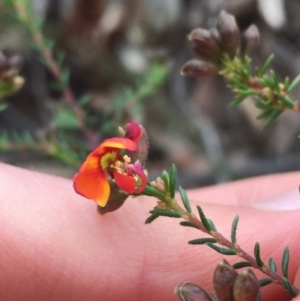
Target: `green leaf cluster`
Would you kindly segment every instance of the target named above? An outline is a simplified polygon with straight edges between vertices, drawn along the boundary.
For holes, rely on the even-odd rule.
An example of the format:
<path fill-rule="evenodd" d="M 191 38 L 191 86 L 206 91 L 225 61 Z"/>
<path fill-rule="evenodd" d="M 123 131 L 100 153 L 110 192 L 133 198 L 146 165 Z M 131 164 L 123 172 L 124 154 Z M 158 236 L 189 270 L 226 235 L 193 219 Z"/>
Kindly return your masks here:
<path fill-rule="evenodd" d="M 289 253 L 289 249 L 287 246 L 284 250 L 281 265 L 281 269 L 283 277 L 284 286 L 288 293 L 294 297 L 297 295 L 294 291 L 291 284 L 290 280 L 288 278 L 288 269 L 290 256 Z M 257 265 L 260 267 L 264 267 L 265 265 L 260 256 L 260 248 L 259 243 L 256 243 L 254 249 L 254 253 Z M 272 257 L 268 261 L 270 270 L 274 272 L 275 273 L 277 273 L 277 266 Z M 265 286 L 274 282 L 272 278 L 266 278 L 268 279 L 264 279 L 260 280 L 260 284 L 261 286 Z"/>
<path fill-rule="evenodd" d="M 164 202 L 167 202 L 167 200 L 174 201 L 176 191 L 177 175 L 177 170 L 175 165 L 173 164 L 171 167 L 170 173 L 169 174 L 166 170 L 162 172 L 162 179 L 164 183 L 165 190 L 164 192 L 160 191 L 152 186 L 151 184 L 148 184 L 143 192 L 144 195 L 153 196 L 159 199 Z M 151 222 L 155 219 L 160 216 L 165 216 L 178 218 L 182 217 L 182 214 L 171 208 L 162 209 L 158 208 L 151 211 L 150 212 L 151 216 L 147 218 L 146 223 L 150 223 Z M 166 206 L 170 206 L 170 204 Z"/>
<path fill-rule="evenodd" d="M 215 244 L 219 242 L 214 238 L 199 238 L 201 239 L 197 239 L 189 241 L 189 244 L 205 244 L 214 250 L 221 254 L 226 255 L 237 255 L 237 251 L 235 249 L 227 248 L 220 246 Z M 199 215 L 201 221 L 203 225 L 208 232 L 214 231 L 216 232 L 217 231 L 215 226 L 211 220 L 206 217 L 201 207 L 197 205 L 197 208 Z M 232 243 L 236 244 L 236 234 L 237 226 L 239 218 L 240 217 L 236 216 L 233 221 L 231 231 L 231 235 Z M 249 266 L 249 262 L 240 262 L 242 263 L 237 263 L 235 267 L 233 268 L 240 268 L 245 266 Z"/>
<path fill-rule="evenodd" d="M 66 129 L 70 130 L 70 129 L 74 130 L 76 129 L 80 129 L 80 126 L 77 118 L 74 112 L 70 107 L 63 104 L 61 104 L 56 110 L 54 116 L 53 116 L 56 126 L 60 129 Z"/>
<path fill-rule="evenodd" d="M 5 110 L 8 106 L 9 105 L 5 102 L 1 102 L 0 105 L 0 112 Z"/>
<path fill-rule="evenodd" d="M 145 224 L 148 224 L 155 220 L 157 218 L 161 216 L 167 217 L 178 218 L 182 218 L 182 214 L 173 210 L 165 209 L 154 209 L 150 211 L 150 213 L 151 215 L 146 219 Z"/>
<path fill-rule="evenodd" d="M 22 85 L 21 83 L 21 85 L 15 82 L 13 78 L 10 80 L 5 80 L 1 78 L 1 74 L 0 77 L 0 100 L 1 100 L 6 97 L 10 96 L 20 89 Z M 6 105 L 3 101 L 1 104 L 0 102 L 1 108 L 0 106 L 0 111 L 4 110 L 6 108 L 7 104 Z"/>
<path fill-rule="evenodd" d="M 35 150 L 36 148 L 36 142 L 33 138 L 31 134 L 29 132 L 25 132 L 21 133 L 16 131 L 2 131 L 0 134 L 0 151 L 4 152 L 11 151 L 20 151 L 28 149 L 31 150 Z"/>
<path fill-rule="evenodd" d="M 271 55 L 260 69 L 256 68 L 255 76 L 252 76 L 251 67 L 251 62 L 250 58 L 246 57 L 242 59 L 238 58 L 231 59 L 225 56 L 223 63 L 223 68 L 220 73 L 224 76 L 228 83 L 229 88 L 232 90 L 236 97 L 230 104 L 232 106 L 236 106 L 246 99 L 247 97 L 252 96 L 255 100 L 255 107 L 260 110 L 257 119 L 264 119 L 264 127 L 266 127 L 273 123 L 286 109 L 295 110 L 296 104 L 290 99 L 289 95 L 300 82 L 300 76 L 298 76 L 290 83 L 288 78 L 281 84 L 277 76 L 277 75 L 273 70 L 269 70 L 271 64 L 275 55 Z"/>
<path fill-rule="evenodd" d="M 127 87 L 113 99 L 112 109 L 105 111 L 103 117 L 104 121 L 101 129 L 101 133 L 105 135 L 113 133 L 115 128 L 119 125 L 124 123 L 124 120 L 129 118 L 133 119 L 137 119 L 137 116 L 143 111 L 143 107 L 146 101 L 152 96 L 156 94 L 160 86 L 166 82 L 168 69 L 165 65 L 157 63 L 153 63 L 141 77 L 134 83 L 133 87 Z"/>

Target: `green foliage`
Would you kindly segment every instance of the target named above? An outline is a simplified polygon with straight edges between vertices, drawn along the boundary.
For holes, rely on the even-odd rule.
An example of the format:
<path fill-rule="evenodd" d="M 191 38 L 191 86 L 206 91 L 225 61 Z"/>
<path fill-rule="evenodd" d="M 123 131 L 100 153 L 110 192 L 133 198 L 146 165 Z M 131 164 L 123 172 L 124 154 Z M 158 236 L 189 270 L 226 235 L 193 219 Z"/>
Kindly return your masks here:
<path fill-rule="evenodd" d="M 239 97 L 230 102 L 230 106 L 233 107 L 239 105 L 245 98 L 245 96 L 243 95 Z"/>
<path fill-rule="evenodd" d="M 287 97 L 285 97 L 278 92 L 279 93 L 275 93 L 276 97 L 277 96 L 280 103 L 288 108 L 293 109 L 294 109 L 295 105 L 292 100 Z"/>
<path fill-rule="evenodd" d="M 153 215 L 162 216 L 177 218 L 181 218 L 182 216 L 182 214 L 178 212 L 165 209 L 154 209 L 149 212 Z"/>
<path fill-rule="evenodd" d="M 0 112 L 5 110 L 8 106 L 9 105 L 5 102 L 1 102 L 0 105 Z M 0 92 L 1 94 L 1 90 Z"/>
<path fill-rule="evenodd" d="M 266 279 L 260 279 L 259 282 L 260 283 L 260 287 L 263 287 L 268 285 L 274 282 L 273 281 L 273 280 L 269 278 L 264 278 Z"/>
<path fill-rule="evenodd" d="M 289 86 L 288 84 L 287 91 L 289 93 L 291 93 L 294 89 L 300 82 L 300 75 L 298 75 L 292 82 Z"/>
<path fill-rule="evenodd" d="M 153 215 L 151 215 L 146 219 L 145 224 L 149 224 L 153 222 L 153 221 L 159 217 L 159 215 L 151 214 Z"/>
<path fill-rule="evenodd" d="M 55 81 L 49 86 L 61 93 L 63 102 L 58 104 L 54 112 L 52 126 L 49 130 L 50 134 L 45 134 L 42 141 L 37 141 L 35 145 L 40 145 L 36 150 L 47 154 L 63 162 L 77 167 L 94 145 L 96 141 L 100 141 L 103 135 L 109 135 L 113 133 L 119 124 L 123 124 L 123 118 L 136 118 L 137 112 L 141 110 L 145 100 L 156 93 L 158 88 L 166 81 L 167 69 L 163 64 L 153 63 L 145 73 L 137 81 L 133 87 L 127 88 L 116 98 L 113 101 L 113 109 L 106 109 L 103 113 L 102 120 L 103 124 L 99 124 L 99 116 L 95 117 L 89 105 L 91 97 L 90 93 L 85 93 L 77 99 L 69 87 L 70 77 L 70 72 L 65 65 L 65 54 L 57 48 L 54 41 L 43 35 L 43 20 L 40 19 L 33 13 L 31 0 L 5 0 L 7 5 L 11 8 L 15 18 L 26 30 L 32 42 L 32 46 L 40 55 L 40 60 L 44 65 L 52 74 Z M 5 96 L 16 90 L 16 83 L 9 86 L 7 82 L 3 82 L 5 85 L 1 86 L 2 81 L 0 79 L 0 97 Z M 17 141 L 8 142 L 12 135 L 9 135 L 6 145 L 15 150 L 22 149 L 25 147 L 29 148 L 23 144 L 19 146 Z M 0 102 L 0 111 L 5 110 L 6 104 Z M 164 195 L 157 191 L 155 191 L 158 197 Z M 94 130 L 101 126 L 101 130 Z"/>
<path fill-rule="evenodd" d="M 101 133 L 104 134 L 112 133 L 116 127 L 116 125 L 123 124 L 125 115 L 127 119 L 128 113 L 131 119 L 136 119 L 136 117 L 142 110 L 144 105 L 148 98 L 156 94 L 160 86 L 166 82 L 168 68 L 165 65 L 157 63 L 153 63 L 145 73 L 136 82 L 133 87 L 128 87 L 123 90 L 120 94 L 113 99 L 112 109 L 104 113 L 104 125 L 101 130 Z"/>
<path fill-rule="evenodd" d="M 230 256 L 238 254 L 237 253 L 237 251 L 233 249 L 225 248 L 214 245 L 216 244 L 210 243 L 206 243 L 207 247 L 208 246 L 217 252 L 221 254 Z"/>
<path fill-rule="evenodd" d="M 164 170 L 162 173 L 162 179 L 164 183 L 165 189 L 167 191 L 171 190 L 170 189 L 170 178 L 168 172 Z"/>
<path fill-rule="evenodd" d="M 289 95 L 300 81 L 300 77 L 298 75 L 290 85 L 287 77 L 283 83 L 279 82 L 277 75 L 273 70 L 268 70 L 275 56 L 271 55 L 264 64 L 261 69 L 257 68 L 255 76 L 252 76 L 251 71 L 251 60 L 247 57 L 240 59 L 236 57 L 232 59 L 227 56 L 224 57 L 221 73 L 227 81 L 229 88 L 233 91 L 235 98 L 230 104 L 230 106 L 237 106 L 248 97 L 251 96 L 255 99 L 255 105 L 261 112 L 258 114 L 257 119 L 266 119 L 262 126 L 267 127 L 273 123 L 285 110 L 290 109 L 298 112 L 299 108 L 294 101 L 292 101 Z"/>
<path fill-rule="evenodd" d="M 241 261 L 243 262 L 238 262 L 232 265 L 232 266 L 234 269 L 238 269 L 246 267 L 252 267 L 251 263 L 250 263 L 246 261 Z"/>
<path fill-rule="evenodd" d="M 261 77 L 261 76 L 265 75 L 265 74 L 269 68 L 275 57 L 274 54 L 271 54 L 263 65 L 261 69 L 257 69 L 256 74 L 257 77 Z"/>
<path fill-rule="evenodd" d="M 179 191 L 183 204 L 185 208 L 188 213 L 192 213 L 192 212 L 189 200 L 187 195 L 184 189 L 181 189 L 183 188 L 179 186 Z"/>
<path fill-rule="evenodd" d="M 272 271 L 277 272 L 277 268 L 276 264 L 273 259 L 274 258 L 269 258 L 269 267 Z"/>
<path fill-rule="evenodd" d="M 198 244 L 200 245 L 210 243 L 216 243 L 217 241 L 216 239 L 212 238 L 201 238 L 199 239 L 195 239 L 188 242 L 189 244 L 194 245 L 198 245 Z"/>
<path fill-rule="evenodd" d="M 181 221 L 180 224 L 181 226 L 190 227 L 194 228 L 199 229 L 199 227 L 193 223 L 189 221 Z"/>
<path fill-rule="evenodd" d="M 83 147 L 78 152 L 77 150 L 72 148 L 72 144 L 75 144 L 70 141 L 66 139 L 59 139 L 58 141 L 58 137 L 56 137 L 50 142 L 48 142 L 44 148 L 44 153 L 64 163 L 64 164 L 78 168 L 82 163 L 87 155 L 87 151 L 86 150 L 85 152 Z M 59 136 L 64 136 L 61 132 Z"/>
<path fill-rule="evenodd" d="M 87 106 L 89 103 L 91 99 L 91 96 L 88 94 L 84 94 L 80 97 L 79 97 L 78 101 L 78 105 L 83 108 Z"/>
<path fill-rule="evenodd" d="M 214 229 L 211 227 L 211 223 L 208 220 L 204 214 L 204 213 L 201 207 L 197 205 L 197 208 L 199 215 L 201 221 L 206 230 L 209 232 Z"/>
<path fill-rule="evenodd" d="M 239 216 L 236 216 L 233 221 L 231 231 L 231 240 L 234 245 L 236 242 L 236 232 L 239 219 Z"/>
<path fill-rule="evenodd" d="M 170 192 L 169 190 L 171 198 L 174 198 L 175 196 L 176 189 L 177 177 L 177 169 L 175 165 L 176 164 L 172 164 L 170 174 L 170 181 L 169 179 L 170 185 L 169 183 L 170 187 Z"/>
<path fill-rule="evenodd" d="M 211 219 L 207 219 L 208 224 L 209 223 L 211 231 L 213 231 L 217 232 L 217 231 L 216 227 Z"/>
<path fill-rule="evenodd" d="M 63 135 L 64 134 L 60 133 L 60 140 L 55 136 L 51 138 L 51 142 L 43 138 L 38 139 L 34 139 L 29 132 L 23 132 L 11 131 L 9 132 L 5 131 L 0 133 L 0 152 L 24 151 L 28 151 L 39 152 L 52 157 L 70 166 L 79 167 L 86 155 L 86 151 L 76 151 L 72 149 L 71 144 Z"/>
<path fill-rule="evenodd" d="M 160 199 L 163 199 L 165 196 L 166 195 L 162 192 L 153 187 L 149 184 L 148 184 L 144 190 L 143 193 L 143 195 L 152 196 L 156 197 Z"/>
<path fill-rule="evenodd" d="M 289 249 L 290 248 L 286 247 L 283 254 L 282 263 L 282 273 L 285 278 L 288 278 L 288 268 L 290 255 L 289 254 Z"/>
<path fill-rule="evenodd" d="M 26 132 L 20 133 L 16 131 L 6 132 L 8 131 L 4 131 L 0 133 L 0 150 L 5 151 L 3 152 L 12 151 L 32 150 L 36 150 L 38 148 L 36 143 L 29 132 Z"/>
<path fill-rule="evenodd" d="M 266 127 L 267 127 L 275 121 L 275 119 L 277 119 L 283 112 L 283 110 L 275 110 L 273 111 L 265 111 L 266 114 L 263 116 L 267 118 L 268 119 L 264 122 L 263 126 Z"/>
<path fill-rule="evenodd" d="M 53 117 L 56 125 L 59 129 L 66 129 L 71 130 L 80 129 L 80 125 L 73 110 L 69 109 L 71 108 L 65 105 L 60 105 L 56 111 Z"/>
<path fill-rule="evenodd" d="M 151 211 L 146 223 L 150 223 L 160 216 L 180 218 L 184 217 L 185 220 L 180 222 L 180 225 L 186 227 L 194 228 L 211 235 L 211 237 L 207 237 L 190 240 L 188 243 L 192 245 L 206 245 L 220 254 L 230 256 L 237 255 L 247 260 L 235 263 L 232 267 L 235 269 L 250 267 L 258 268 L 270 278 L 262 279 L 259 283 L 261 287 L 273 283 L 279 283 L 293 296 L 297 295 L 294 287 L 288 279 L 289 251 L 287 247 L 284 251 L 282 262 L 282 269 L 283 277 L 278 276 L 276 264 L 272 258 L 269 259 L 269 269 L 263 262 L 260 255 L 260 246 L 257 242 L 254 247 L 254 258 L 241 249 L 237 244 L 236 233 L 239 219 L 239 215 L 235 217 L 232 223 L 231 230 L 231 241 L 227 240 L 217 231 L 215 226 L 211 220 L 207 218 L 200 206 L 196 206 L 199 214 L 200 220 L 195 221 L 196 216 L 189 211 L 190 207 L 185 204 L 189 203 L 188 198 L 184 190 L 180 187 L 181 198 L 185 200 L 183 202 L 186 212 L 176 205 L 171 206 L 172 209 L 162 209 L 158 207 Z M 164 197 L 160 198 L 160 207 L 164 202 L 167 207 L 171 204 L 167 192 Z M 164 174 L 167 181 L 170 177 L 166 172 Z M 201 222 L 202 226 L 197 224 Z"/>
<path fill-rule="evenodd" d="M 264 264 L 260 256 L 260 248 L 259 243 L 256 243 L 254 249 L 254 253 L 256 262 L 259 267 L 263 267 L 264 265 Z"/>
<path fill-rule="evenodd" d="M 115 115 L 121 115 L 125 107 L 130 107 L 133 111 L 137 110 L 139 111 L 141 107 L 143 101 L 149 97 L 154 95 L 157 91 L 158 87 L 162 85 L 165 82 L 167 74 L 167 69 L 163 64 L 153 63 L 141 78 L 136 82 L 135 87 L 131 88 L 126 88 L 119 96 L 114 99 L 113 110 Z"/>
<path fill-rule="evenodd" d="M 291 283 L 288 279 L 284 277 L 283 279 L 284 281 L 284 286 L 287 291 L 291 296 L 296 297 L 297 295 L 297 294 L 293 289 Z"/>
<path fill-rule="evenodd" d="M 10 82 L 5 81 L 1 79 L 0 80 L 0 99 L 2 99 L 7 96 L 8 96 L 14 92 L 15 91 L 12 83 Z"/>

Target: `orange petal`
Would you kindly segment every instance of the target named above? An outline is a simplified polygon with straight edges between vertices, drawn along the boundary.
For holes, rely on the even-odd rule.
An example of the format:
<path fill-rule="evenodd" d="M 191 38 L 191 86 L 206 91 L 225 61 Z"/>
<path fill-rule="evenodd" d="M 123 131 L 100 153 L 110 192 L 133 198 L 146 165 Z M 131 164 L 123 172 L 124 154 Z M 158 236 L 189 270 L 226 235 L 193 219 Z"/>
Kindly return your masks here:
<path fill-rule="evenodd" d="M 134 192 L 135 190 L 136 185 L 136 181 L 134 177 L 124 174 L 121 173 L 116 170 L 114 172 L 114 179 L 119 188 L 126 192 L 130 194 Z"/>
<path fill-rule="evenodd" d="M 78 173 L 74 176 L 73 181 L 73 186 L 76 192 L 81 195 L 87 198 L 95 201 L 100 206 L 104 207 L 108 200 L 110 192 L 110 187 L 104 172 L 100 168 L 99 162 L 99 158 L 93 155 L 89 155 L 86 160 L 81 167 Z"/>
<path fill-rule="evenodd" d="M 91 154 L 98 155 L 102 154 L 106 152 L 106 149 L 117 149 L 119 150 L 126 149 L 130 151 L 134 151 L 138 148 L 137 147 L 136 143 L 131 140 L 127 138 L 124 138 L 115 137 L 104 140 Z"/>

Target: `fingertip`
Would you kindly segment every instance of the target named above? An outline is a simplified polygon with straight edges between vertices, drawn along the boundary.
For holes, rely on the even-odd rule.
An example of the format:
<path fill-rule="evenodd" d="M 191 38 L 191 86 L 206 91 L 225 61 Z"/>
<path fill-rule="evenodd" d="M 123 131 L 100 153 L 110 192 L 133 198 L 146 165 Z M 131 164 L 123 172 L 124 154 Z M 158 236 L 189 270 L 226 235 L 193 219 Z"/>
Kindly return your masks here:
<path fill-rule="evenodd" d="M 300 202 L 299 189 L 300 188 L 296 187 L 294 188 L 289 190 L 283 193 L 281 193 L 277 195 L 276 196 L 263 201 L 252 204 L 252 206 L 258 209 L 270 211 L 292 211 L 299 210 L 300 208 Z"/>
<path fill-rule="evenodd" d="M 190 190 L 188 194 L 191 201 L 211 204 L 232 205 L 236 206 L 241 205 L 250 205 L 270 199 L 296 188 L 297 192 L 299 192 L 299 172 L 292 172 L 288 173 L 268 175 L 262 176 L 239 180 L 233 182 L 216 185 L 199 189 Z"/>

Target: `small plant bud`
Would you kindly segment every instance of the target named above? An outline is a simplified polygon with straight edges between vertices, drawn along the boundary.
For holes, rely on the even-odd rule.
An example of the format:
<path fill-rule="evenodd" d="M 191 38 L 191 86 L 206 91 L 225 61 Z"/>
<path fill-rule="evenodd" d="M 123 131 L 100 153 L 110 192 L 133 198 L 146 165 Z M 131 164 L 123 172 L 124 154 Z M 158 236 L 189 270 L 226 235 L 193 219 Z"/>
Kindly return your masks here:
<path fill-rule="evenodd" d="M 259 282 L 252 270 L 248 269 L 238 275 L 234 284 L 233 290 L 234 298 L 235 301 L 255 301 L 259 292 L 259 288 L 260 288 Z"/>
<path fill-rule="evenodd" d="M 210 28 L 209 30 L 211 34 L 211 35 L 219 44 L 221 47 L 221 40 L 220 35 L 218 30 L 214 27 L 215 28 Z"/>
<path fill-rule="evenodd" d="M 124 125 L 124 131 L 125 137 L 133 141 L 137 144 L 137 150 L 132 152 L 127 151 L 129 152 L 128 153 L 133 163 L 137 160 L 139 160 L 142 164 L 144 166 L 146 162 L 148 155 L 149 145 L 148 140 L 148 136 L 144 128 L 138 123 L 134 121 L 130 121 Z"/>
<path fill-rule="evenodd" d="M 209 76 L 215 74 L 219 71 L 217 66 L 211 63 L 202 61 L 195 59 L 187 62 L 183 67 L 181 71 L 181 74 L 187 76 L 200 77 L 204 77 Z"/>
<path fill-rule="evenodd" d="M 219 62 L 221 53 L 222 53 L 220 45 L 217 39 L 213 36 L 211 31 L 205 29 L 199 28 L 194 30 L 193 30 L 188 37 L 192 44 L 192 49 L 194 53 L 198 58 L 216 63 L 218 63 Z"/>
<path fill-rule="evenodd" d="M 228 262 L 224 259 L 220 261 L 220 262 L 217 266 L 214 272 L 213 279 L 213 283 L 217 297 L 218 297 L 219 301 L 233 301 L 233 287 L 238 274 L 234 268 L 230 266 Z"/>
<path fill-rule="evenodd" d="M 254 25 L 252 25 L 246 29 L 243 33 L 241 39 L 241 54 L 242 56 L 249 55 L 249 56 L 257 49 L 259 42 L 260 35 L 258 30 L 256 26 Z"/>
<path fill-rule="evenodd" d="M 189 282 L 185 282 L 185 283 L 180 284 L 175 287 L 175 293 L 179 298 L 182 301 L 212 301 L 212 299 L 209 295 L 204 289 L 197 285 Z"/>
<path fill-rule="evenodd" d="M 151 182 L 151 186 L 164 193 L 165 191 L 165 185 L 162 179 L 158 177 L 156 180 Z"/>
<path fill-rule="evenodd" d="M 229 54 L 229 55 L 232 59 L 236 54 L 239 42 L 239 35 L 240 35 L 238 26 L 237 25 L 235 18 L 231 15 L 224 11 L 222 11 L 218 17 L 216 26 L 218 31 L 220 35 L 221 43 L 221 45 L 224 51 Z"/>

